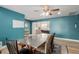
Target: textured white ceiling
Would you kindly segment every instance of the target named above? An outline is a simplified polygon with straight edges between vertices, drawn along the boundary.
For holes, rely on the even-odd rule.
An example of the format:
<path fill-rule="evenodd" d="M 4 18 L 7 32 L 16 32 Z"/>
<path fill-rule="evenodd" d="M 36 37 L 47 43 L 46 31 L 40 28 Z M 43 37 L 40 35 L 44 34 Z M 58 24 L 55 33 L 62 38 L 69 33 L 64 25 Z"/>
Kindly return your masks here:
<path fill-rule="evenodd" d="M 54 14 L 51 16 L 40 16 L 41 12 L 42 14 L 42 8 L 41 10 L 42 6 L 43 5 L 2 5 L 2 7 L 4 7 L 17 12 L 24 14 L 26 19 L 33 20 L 45 18 L 51 18 L 56 17 L 67 16 L 73 14 L 79 14 L 79 6 L 77 5 L 49 5 L 51 9 L 52 8 L 59 8 L 61 12 L 61 14 L 60 15 L 56 14 Z"/>

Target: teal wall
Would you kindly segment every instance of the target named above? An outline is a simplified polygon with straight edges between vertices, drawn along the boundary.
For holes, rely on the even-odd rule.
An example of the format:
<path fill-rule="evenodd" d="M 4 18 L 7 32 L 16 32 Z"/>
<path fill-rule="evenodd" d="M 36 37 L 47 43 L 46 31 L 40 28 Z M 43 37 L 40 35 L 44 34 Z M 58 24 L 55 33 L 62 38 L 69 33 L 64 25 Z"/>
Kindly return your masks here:
<path fill-rule="evenodd" d="M 32 21 L 30 21 L 30 34 L 32 34 Z"/>
<path fill-rule="evenodd" d="M 2 7 L 0 7 L 0 40 L 5 40 L 6 36 L 8 39 L 23 39 L 24 37 L 24 28 L 13 28 L 12 26 L 12 22 L 14 19 L 17 20 L 24 21 L 24 15 L 13 11 L 7 9 Z"/>
<path fill-rule="evenodd" d="M 74 15 L 76 16 L 69 16 L 57 18 L 51 20 L 50 27 L 51 30 L 50 31 L 51 35 L 53 33 L 56 33 L 56 36 L 59 37 L 66 38 L 75 39 L 79 39 L 79 15 Z M 77 28 L 75 28 L 75 23 L 77 26 Z"/>
<path fill-rule="evenodd" d="M 78 41 L 79 37 L 79 15 L 74 15 L 76 16 L 68 16 L 53 18 L 46 19 L 42 19 L 31 21 L 27 21 L 30 32 L 31 34 L 32 32 L 32 22 L 45 21 L 50 21 L 50 32 L 51 34 L 56 33 L 56 37 L 67 38 L 73 39 L 77 39 Z M 24 21 L 24 15 L 13 11 L 9 10 L 5 8 L 0 7 L 0 40 L 5 40 L 6 36 L 8 39 L 23 39 L 24 37 L 24 28 L 15 28 L 17 29 L 13 28 L 12 27 L 12 23 L 13 19 L 18 19 L 16 20 Z M 75 24 L 77 24 L 77 28 L 75 28 Z"/>
<path fill-rule="evenodd" d="M 50 32 L 51 34 L 56 33 L 56 37 L 64 38 L 77 39 L 78 41 L 79 37 L 79 15 L 76 15 L 72 16 L 67 16 L 54 18 L 45 19 L 41 19 L 32 21 L 32 22 L 45 21 L 50 21 Z M 77 28 L 75 28 L 75 24 L 77 24 Z"/>

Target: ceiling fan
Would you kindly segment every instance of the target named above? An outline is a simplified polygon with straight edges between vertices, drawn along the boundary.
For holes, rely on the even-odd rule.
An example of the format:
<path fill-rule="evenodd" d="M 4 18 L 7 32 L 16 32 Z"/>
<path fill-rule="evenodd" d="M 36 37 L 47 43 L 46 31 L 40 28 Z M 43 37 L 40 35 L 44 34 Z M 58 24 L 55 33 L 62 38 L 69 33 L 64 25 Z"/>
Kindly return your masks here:
<path fill-rule="evenodd" d="M 57 8 L 54 9 L 49 7 L 51 6 L 46 5 L 45 4 L 42 8 L 43 13 L 40 15 L 47 16 L 51 15 L 49 16 L 53 15 L 54 12 L 59 12 L 60 10 L 61 9 Z"/>

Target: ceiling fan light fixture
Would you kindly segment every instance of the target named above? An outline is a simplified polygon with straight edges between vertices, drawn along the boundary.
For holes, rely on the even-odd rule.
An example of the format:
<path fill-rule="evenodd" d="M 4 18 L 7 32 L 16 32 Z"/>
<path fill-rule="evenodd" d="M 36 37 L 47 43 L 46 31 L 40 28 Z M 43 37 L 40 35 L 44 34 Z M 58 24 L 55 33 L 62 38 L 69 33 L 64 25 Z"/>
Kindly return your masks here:
<path fill-rule="evenodd" d="M 47 13 L 44 15 L 49 16 L 49 12 L 45 12 Z"/>
<path fill-rule="evenodd" d="M 60 15 L 62 13 L 60 11 L 56 14 Z"/>
<path fill-rule="evenodd" d="M 40 14 L 40 16 L 44 16 L 45 14 L 45 12 L 44 12 Z"/>
<path fill-rule="evenodd" d="M 49 16 L 49 12 L 44 12 L 39 16 Z"/>

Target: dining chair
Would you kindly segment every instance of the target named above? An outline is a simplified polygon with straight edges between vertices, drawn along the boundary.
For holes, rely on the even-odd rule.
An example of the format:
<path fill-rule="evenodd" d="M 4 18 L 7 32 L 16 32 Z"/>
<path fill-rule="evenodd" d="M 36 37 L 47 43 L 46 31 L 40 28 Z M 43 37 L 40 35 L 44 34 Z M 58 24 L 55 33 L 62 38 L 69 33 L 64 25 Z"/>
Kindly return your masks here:
<path fill-rule="evenodd" d="M 48 34 L 45 42 L 38 47 L 38 50 L 44 54 L 49 54 L 53 53 L 54 45 L 54 40 L 55 32 L 53 35 L 49 34 Z"/>
<path fill-rule="evenodd" d="M 17 40 L 7 40 L 6 43 L 8 50 L 10 54 L 18 54 L 19 53 L 18 49 Z"/>
<path fill-rule="evenodd" d="M 51 54 L 53 52 L 54 46 L 54 42 L 55 32 L 53 35 L 49 35 L 45 44 L 45 53 L 47 54 Z"/>

